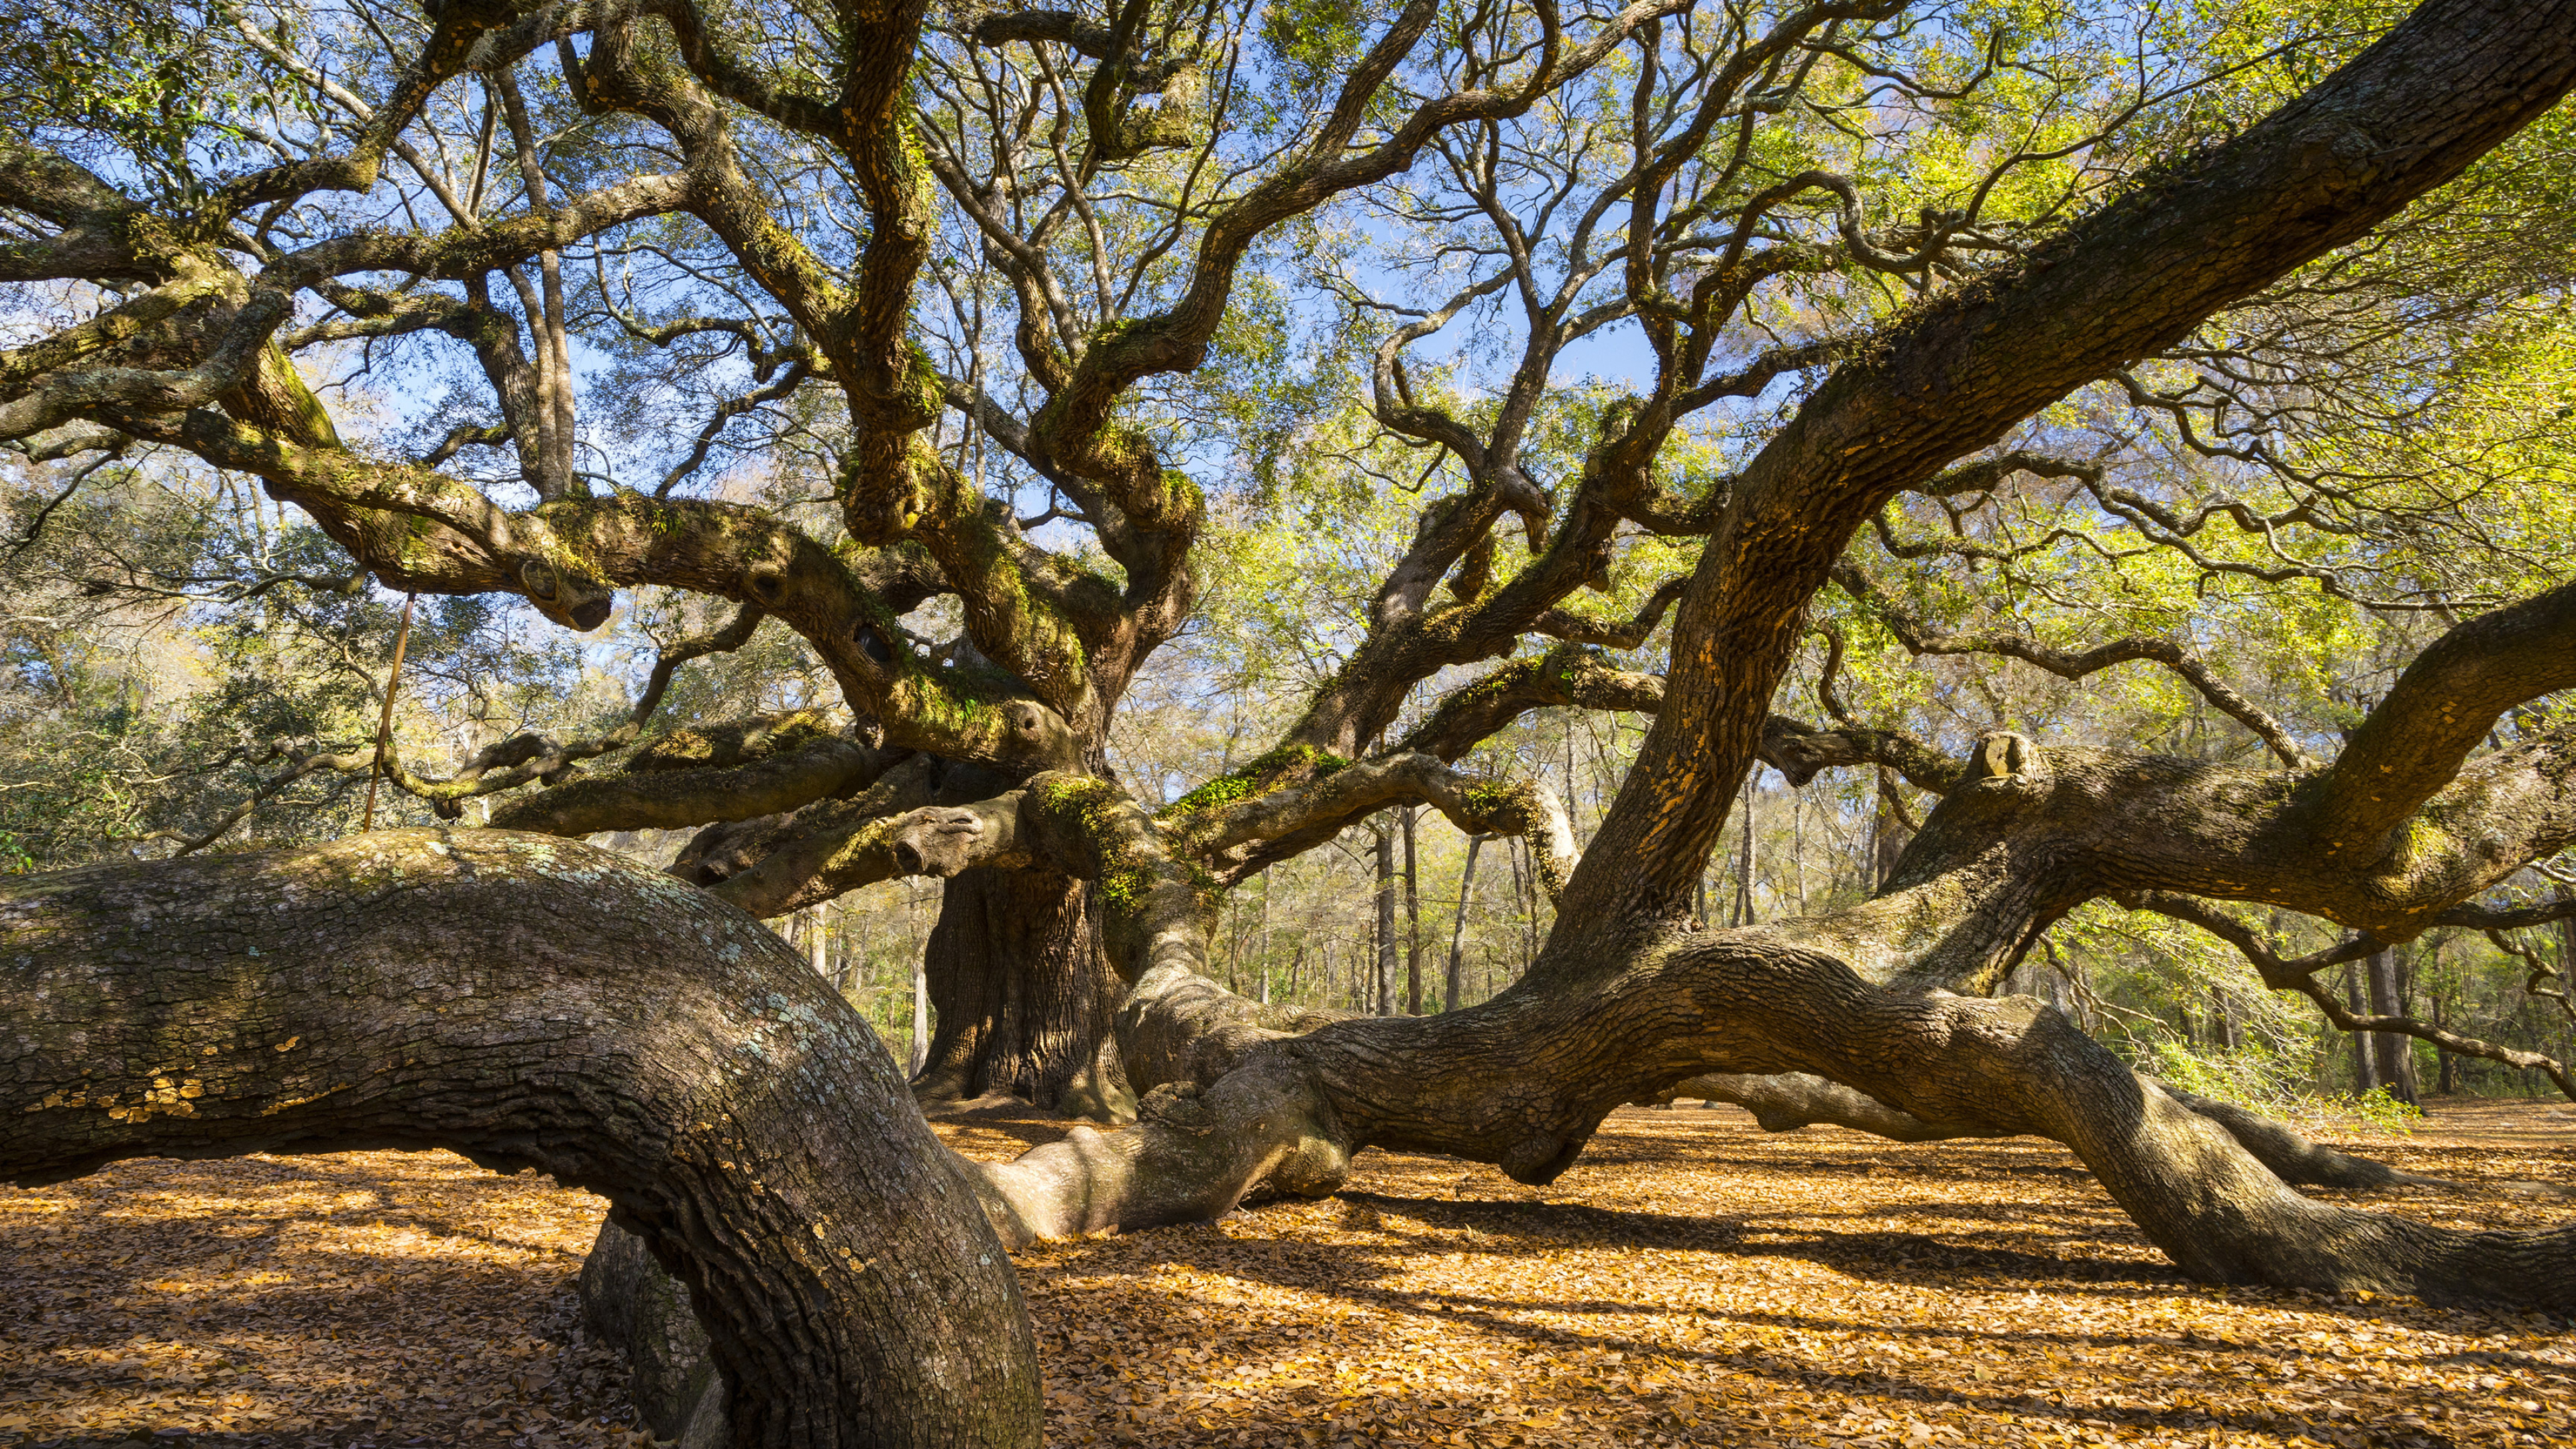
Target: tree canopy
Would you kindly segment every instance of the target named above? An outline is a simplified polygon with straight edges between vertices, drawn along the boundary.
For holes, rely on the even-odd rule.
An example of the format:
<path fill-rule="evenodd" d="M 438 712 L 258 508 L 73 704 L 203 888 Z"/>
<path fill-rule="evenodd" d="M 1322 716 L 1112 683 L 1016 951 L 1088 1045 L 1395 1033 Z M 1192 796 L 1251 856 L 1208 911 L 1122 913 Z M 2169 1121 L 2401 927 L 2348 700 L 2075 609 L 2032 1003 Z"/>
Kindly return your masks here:
<path fill-rule="evenodd" d="M 2041 962 L 2116 963 L 2227 1049 L 2266 991 L 2303 996 L 2326 1020 L 2547 1079 L 2569 1094 L 2576 587 L 2568 582 L 2576 26 L 2557 4 L 1442 3 L 1119 4 L 1095 11 L 669 1 L 11 4 L 0 64 L 0 435 L 12 458 L 4 821 L 27 882 L 0 895 L 16 958 L 13 1175 L 37 1180 L 128 1155 L 435 1141 L 600 1185 L 707 1314 L 744 1442 L 1033 1434 L 1034 1372 L 998 1242 L 1208 1217 L 1254 1195 L 1329 1193 L 1363 1146 L 1439 1150 L 1547 1182 L 1616 1105 L 1682 1091 L 1904 1138 L 2032 1133 L 2065 1142 L 2181 1267 L 2207 1279 L 2576 1301 L 2566 1232 L 2463 1234 L 2305 1199 L 2292 1185 L 2385 1180 L 2084 1031 L 2103 1005 L 2028 994 Z M 916 1092 L 1012 1091 L 1133 1125 L 977 1167 L 927 1139 L 885 1053 L 795 955 L 742 926 L 918 876 L 948 881 L 927 961 L 940 1018 Z M 1470 845 L 1450 903 L 1464 932 L 1478 847 L 1509 853 L 1527 934 L 1498 995 L 1394 1014 L 1394 851 L 1436 817 Z M 1375 832 L 1374 1000 L 1274 999 L 1268 956 L 1243 969 L 1248 898 L 1271 941 L 1270 881 Z M 2432 1011 L 2336 994 L 2329 972 L 2403 949 Z M 1757 892 L 1757 826 L 1767 777 L 1796 788 L 1787 882 Z M 2518 1004 L 2480 1019 L 2437 983 L 2450 940 Z M 648 843 L 693 831 L 658 875 L 546 836 Z M 1015 1344 L 987 1369 L 906 1349 L 940 1334 Z M 500 1005 L 558 994 L 575 1051 Z M 862 1241 L 926 1266 L 909 1288 L 866 1277 Z M 781 1094 L 852 1114 L 842 1147 Z"/>

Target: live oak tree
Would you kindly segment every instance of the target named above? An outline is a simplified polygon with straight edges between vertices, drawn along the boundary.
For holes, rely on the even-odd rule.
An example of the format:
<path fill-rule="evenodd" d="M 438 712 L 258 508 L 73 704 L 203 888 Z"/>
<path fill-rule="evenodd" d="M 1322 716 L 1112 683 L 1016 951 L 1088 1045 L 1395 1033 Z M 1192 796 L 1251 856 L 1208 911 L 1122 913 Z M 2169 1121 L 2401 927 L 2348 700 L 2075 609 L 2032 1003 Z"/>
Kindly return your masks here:
<path fill-rule="evenodd" d="M 2571 912 L 2499 896 L 2576 836 L 2576 744 L 2551 696 L 2576 682 L 2576 600 L 2550 511 L 2552 418 L 2516 434 L 2457 377 L 2377 386 L 2392 357 L 2500 335 L 2563 287 L 2549 181 L 2473 170 L 2576 85 L 2576 6 L 2440 0 L 2366 24 L 1903 5 L 1150 5 L 1086 12 L 459 0 L 433 10 L 169 8 L 112 56 L 76 8 L 20 17 L 0 138 L 0 273 L 14 288 L 0 437 L 75 492 L 100 458 L 161 457 L 257 480 L 392 592 L 517 599 L 565 630 L 595 630 L 637 589 L 721 602 L 611 729 L 499 739 L 447 770 L 386 758 L 392 785 L 464 827 L 381 832 L 309 849 L 134 861 L 24 879 L 0 894 L 10 985 L 2 1160 L 16 1181 L 58 1179 L 127 1155 L 442 1145 L 593 1186 L 692 1291 L 731 1385 L 738 1442 L 1035 1442 L 1037 1378 L 1004 1244 L 1209 1217 L 1257 1195 L 1330 1193 L 1362 1146 L 1445 1152 L 1547 1183 L 1616 1105 L 1685 1091 L 1902 1138 L 2030 1133 L 2064 1142 L 2182 1269 L 2209 1280 L 2576 1303 L 2567 1231 L 2462 1233 L 2307 1199 L 2293 1183 L 2384 1184 L 2387 1171 L 2145 1077 L 2004 978 L 2069 913 L 2108 902 L 2206 928 L 2335 1019 L 2540 1068 L 2568 1087 L 2564 1064 L 2415 1021 L 2355 1017 L 2315 974 L 2439 926 L 2517 931 Z M 1527 847 L 1556 919 L 1524 979 L 1486 1005 L 1440 1015 L 1338 1018 L 1245 1000 L 1209 978 L 1209 922 L 1230 889 L 1388 808 L 1416 806 Z M 1384 478 L 1421 498 L 1410 534 L 1282 728 L 1243 764 L 1151 810 L 1106 761 L 1118 701 L 1191 618 L 1226 545 L 1201 479 L 1231 468 Z M 1139 1122 L 984 1166 L 941 1152 L 874 1038 L 757 922 L 899 874 L 951 882 L 930 954 L 943 1016 L 925 1092 L 1009 1091 Z M 2143 556 L 2186 593 L 2338 600 L 2412 653 L 2335 736 L 2285 721 L 2184 628 L 2066 639 L 2109 615 L 2050 591 L 2052 558 Z M 2256 748 L 2153 753 L 1995 729 L 1951 753 L 1882 718 L 1892 658 L 2009 660 L 2066 681 L 2147 664 Z M 1914 830 L 1861 899 L 1724 928 L 1695 913 L 1747 775 L 1865 769 Z M 1551 791 L 1460 763 L 1536 708 L 1652 714 L 1614 801 L 1583 834 Z M 831 705 L 656 732 L 659 703 L 686 662 L 743 647 L 775 620 L 838 688 Z M 472 388 L 336 411 L 314 377 L 382 356 L 438 359 Z M 661 876 L 564 838 L 650 827 L 701 831 Z M 2246 905 L 2349 933 L 2301 956 Z M 372 773 L 375 751 L 314 748 L 290 771 Z M 1302 329 L 1332 356 L 1300 375 L 1278 339 Z M 1615 344 L 1635 379 L 1568 381 Z M 799 504 L 730 501 L 765 468 Z"/>

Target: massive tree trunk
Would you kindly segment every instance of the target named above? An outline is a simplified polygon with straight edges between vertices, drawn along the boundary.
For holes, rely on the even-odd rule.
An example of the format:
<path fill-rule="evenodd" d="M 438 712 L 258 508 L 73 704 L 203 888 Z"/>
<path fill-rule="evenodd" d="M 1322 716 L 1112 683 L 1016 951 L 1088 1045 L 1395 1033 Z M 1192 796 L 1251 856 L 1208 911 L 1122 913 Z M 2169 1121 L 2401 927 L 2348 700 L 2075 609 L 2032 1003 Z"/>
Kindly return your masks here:
<path fill-rule="evenodd" d="M 930 1133 L 872 1030 L 770 930 L 704 892 L 572 841 L 502 832 L 407 830 L 355 837 L 314 849 L 98 867 L 0 882 L 0 1174 L 21 1186 L 63 1180 L 127 1157 L 449 1148 L 502 1171 L 534 1168 L 595 1192 L 689 1288 L 736 1398 L 735 1445 L 1036 1445 L 1041 1424 L 1034 1342 L 1015 1280 L 966 1176 Z"/>
<path fill-rule="evenodd" d="M 1927 304 L 1879 349 L 1840 367 L 1720 492 L 1717 525 L 1680 600 L 1654 724 L 1580 863 L 1563 881 L 1551 938 L 1521 980 L 1484 1006 L 1438 1017 L 1349 1019 L 1301 1029 L 1205 979 L 1205 890 L 1144 813 L 1105 781 L 1042 776 L 1012 801 L 989 801 L 999 840 L 1122 885 L 1104 931 L 1135 987 L 1118 1020 L 1128 1070 L 1147 1092 L 1136 1131 L 1052 1143 L 984 1174 L 996 1223 L 1012 1238 L 1206 1218 L 1255 1193 L 1328 1191 L 1363 1146 L 1450 1153 L 1544 1184 L 1568 1167 L 1607 1112 L 1701 1073 L 1818 1075 L 1941 1133 L 2040 1134 L 2070 1146 L 2158 1248 L 2203 1280 L 2576 1304 L 2576 1229 L 2470 1234 L 2305 1199 L 2219 1122 L 2136 1073 L 2056 1010 L 1986 994 L 2050 925 L 2088 899 L 2166 891 L 2286 907 L 2402 941 L 2512 870 L 2576 841 L 2576 738 L 2538 735 L 2471 759 L 2507 708 L 2576 683 L 2576 586 L 2460 624 L 2418 658 L 2329 768 L 2274 771 L 2072 748 L 2001 734 L 1982 739 L 1875 899 L 1845 911 L 1717 931 L 1687 929 L 1689 896 L 1756 762 L 1811 603 L 1866 520 L 2074 388 L 2165 347 L 2298 264 L 2355 239 L 2555 102 L 2576 80 L 2576 41 L 2563 6 L 2431 3 L 2288 107 L 2095 212 L 2015 269 Z M 1379 769 L 1362 761 L 1298 798 L 1317 799 Z M 1285 817 L 1286 789 L 1244 811 Z"/>
<path fill-rule="evenodd" d="M 937 1025 L 913 1085 L 922 1102 L 949 1102 L 999 1094 L 1018 1096 L 1048 1110 L 1105 1121 L 1133 1120 L 1134 1109 L 1109 1028 L 1123 986 L 1103 957 L 1085 883 L 1042 866 L 1024 869 L 976 868 L 947 881 L 940 916 L 927 941 L 924 970 Z"/>

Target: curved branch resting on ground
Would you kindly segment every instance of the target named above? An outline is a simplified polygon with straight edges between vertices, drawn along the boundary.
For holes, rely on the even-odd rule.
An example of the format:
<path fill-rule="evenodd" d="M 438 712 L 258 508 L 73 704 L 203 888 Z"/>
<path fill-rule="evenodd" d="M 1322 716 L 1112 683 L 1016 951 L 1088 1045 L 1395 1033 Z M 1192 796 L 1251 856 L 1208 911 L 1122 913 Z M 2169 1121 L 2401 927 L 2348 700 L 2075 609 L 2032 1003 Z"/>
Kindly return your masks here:
<path fill-rule="evenodd" d="M 128 1157 L 446 1147 L 503 1171 L 533 1167 L 609 1197 L 614 1215 L 687 1282 L 735 1395 L 736 1444 L 1037 1445 L 1040 1392 L 1032 1336 L 1012 1273 L 969 1188 L 925 1124 L 876 1036 L 772 931 L 700 891 L 576 842 L 499 832 L 408 830 L 358 836 L 318 848 L 97 867 L 0 883 L 0 1062 L 0 1176 L 23 1185 L 60 1181 Z"/>
<path fill-rule="evenodd" d="M 1928 1142 L 2003 1135 L 1977 1127 L 1952 1129 L 1930 1124 L 1855 1090 L 1805 1072 L 1763 1076 L 1711 1074 L 1689 1079 L 1670 1088 L 1670 1096 L 1734 1103 L 1748 1109 L 1765 1132 L 1779 1133 L 1819 1124 L 1835 1125 L 1902 1142 Z M 2458 1187 L 2452 1183 L 2405 1173 L 2375 1161 L 2323 1146 L 2279 1122 L 2239 1106 L 2190 1093 L 2158 1081 L 2165 1094 L 2191 1110 L 2216 1122 L 2285 1183 L 2354 1190 L 2375 1190 L 2401 1186 Z"/>

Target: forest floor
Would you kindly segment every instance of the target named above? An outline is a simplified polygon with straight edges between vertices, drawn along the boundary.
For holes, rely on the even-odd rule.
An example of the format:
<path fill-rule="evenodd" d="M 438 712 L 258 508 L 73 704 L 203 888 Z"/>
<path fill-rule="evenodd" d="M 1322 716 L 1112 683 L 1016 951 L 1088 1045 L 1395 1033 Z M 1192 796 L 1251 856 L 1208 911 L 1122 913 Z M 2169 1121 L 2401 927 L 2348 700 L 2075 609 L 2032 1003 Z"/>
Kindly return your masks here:
<path fill-rule="evenodd" d="M 1567 1176 L 1541 1190 L 1447 1159 L 1366 1152 L 1336 1198 L 1262 1207 L 1210 1224 L 1035 1246 L 1017 1259 L 1042 1341 L 1051 1444 L 1766 1445 L 2567 1445 L 2576 1442 L 2576 1334 L 2562 1318 L 2195 1285 L 2173 1273 L 2062 1148 L 2029 1140 L 1905 1147 L 1829 1128 L 1768 1137 L 1735 1109 L 1618 1112 Z M 0 1189 L 0 1445 L 641 1445 L 620 1403 L 621 1370 L 579 1331 L 571 1286 L 602 1204 L 537 1176 L 498 1177 L 445 1154 L 381 1153 L 189 1163 L 148 1159 L 47 1189 Z M 2442 1105 L 2416 1135 L 2346 1144 L 2473 1191 L 2403 1190 L 2374 1205 L 2463 1228 L 2576 1220 L 2576 1203 L 2497 1194 L 2517 1179 L 2576 1184 L 2576 1109 L 2541 1102 Z M 1007 1156 L 1062 1127 L 1009 1112 L 976 1112 L 938 1125 L 965 1152 Z"/>

